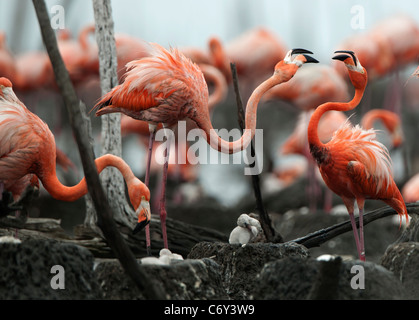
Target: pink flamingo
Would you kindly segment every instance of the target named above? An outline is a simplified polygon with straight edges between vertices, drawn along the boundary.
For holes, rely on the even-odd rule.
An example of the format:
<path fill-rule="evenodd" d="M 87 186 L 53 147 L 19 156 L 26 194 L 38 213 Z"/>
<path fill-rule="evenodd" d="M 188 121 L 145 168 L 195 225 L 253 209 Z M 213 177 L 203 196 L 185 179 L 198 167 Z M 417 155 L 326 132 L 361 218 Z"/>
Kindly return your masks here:
<path fill-rule="evenodd" d="M 220 138 L 212 126 L 208 109 L 208 88 L 202 72 L 197 65 L 193 63 L 176 49 L 167 50 L 156 44 L 149 44 L 149 56 L 142 59 L 130 62 L 127 66 L 129 70 L 125 76 L 124 82 L 114 88 L 108 93 L 104 95 L 94 108 L 98 116 L 108 113 L 120 112 L 137 119 L 147 121 L 150 125 L 149 159 L 150 159 L 156 124 L 163 123 L 164 127 L 174 127 L 178 120 L 189 118 L 196 124 L 212 148 L 225 153 L 231 153 L 240 151 L 247 147 L 255 134 L 257 105 L 262 95 L 273 86 L 289 80 L 304 63 L 318 61 L 305 54 L 311 52 L 301 49 L 295 49 L 287 54 L 284 60 L 277 63 L 273 75 L 256 88 L 248 102 L 246 109 L 246 128 L 241 138 L 233 142 L 229 142 Z M 165 147 L 165 161 L 163 172 L 162 193 L 160 203 L 160 215 L 164 246 L 168 247 L 165 221 L 166 217 L 165 200 L 165 186 L 167 178 L 168 158 L 169 147 Z M 146 229 L 147 247 L 150 247 L 149 235 Z M 149 173 L 149 160 L 147 160 L 146 181 Z M 133 231 L 139 231 L 138 227 Z"/>
<path fill-rule="evenodd" d="M 54 136 L 46 124 L 37 116 L 28 110 L 13 92 L 12 83 L 7 78 L 0 78 L 0 139 L 1 143 L 0 152 L 0 183 L 5 190 L 13 189 L 16 183 L 24 180 L 30 184 L 37 184 L 37 178 L 41 181 L 43 186 L 54 199 L 65 201 L 74 201 L 85 195 L 88 191 L 86 182 L 84 178 L 75 186 L 69 187 L 62 184 L 58 179 L 56 173 L 56 146 Z M 99 173 L 107 166 L 114 166 L 121 172 L 127 184 L 129 197 L 138 217 L 140 226 L 148 223 L 150 219 L 149 201 L 150 197 L 149 189 L 140 180 L 135 177 L 130 168 L 122 159 L 113 155 L 108 154 L 94 160 Z M 37 176 L 36 180 L 33 175 Z"/>
<path fill-rule="evenodd" d="M 363 213 L 365 199 L 379 199 L 394 208 L 399 215 L 401 221 L 403 216 L 408 220 L 407 210 L 403 198 L 392 177 L 391 159 L 385 146 L 375 140 L 375 130 L 364 130 L 358 126 L 352 127 L 349 122 L 336 131 L 332 139 L 327 144 L 321 143 L 317 130 L 320 119 L 324 113 L 331 110 L 342 111 L 348 111 L 353 109 L 360 103 L 367 84 L 367 72 L 352 51 L 337 51 L 338 55 L 333 58 L 344 62 L 348 70 L 351 81 L 355 89 L 355 97 L 347 103 L 339 102 L 330 102 L 320 105 L 315 111 L 311 117 L 308 128 L 308 138 L 310 151 L 317 163 L 321 174 L 327 186 L 335 193 L 341 197 L 348 210 L 353 230 L 358 253 L 360 260 L 365 261 L 365 253 L 363 227 Z M 354 204 L 356 200 L 359 210 L 359 237 L 357 230 L 354 214 Z"/>

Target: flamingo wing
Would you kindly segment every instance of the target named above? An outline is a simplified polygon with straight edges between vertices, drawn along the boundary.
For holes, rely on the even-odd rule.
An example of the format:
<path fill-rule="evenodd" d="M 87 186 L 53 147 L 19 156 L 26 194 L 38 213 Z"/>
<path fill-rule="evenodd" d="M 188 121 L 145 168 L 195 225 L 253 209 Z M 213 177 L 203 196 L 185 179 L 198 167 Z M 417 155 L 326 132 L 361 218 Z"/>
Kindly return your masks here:
<path fill-rule="evenodd" d="M 191 109 L 189 107 L 197 103 L 208 105 L 208 90 L 204 76 L 198 66 L 175 49 L 167 50 L 156 44 L 149 44 L 153 47 L 150 50 L 151 55 L 138 60 L 134 60 L 127 64 L 127 71 L 124 82 L 109 92 L 93 108 L 97 109 L 96 116 L 112 112 L 122 112 L 136 119 L 154 122 L 163 122 L 170 123 L 186 116 Z"/>
<path fill-rule="evenodd" d="M 368 194 L 373 194 L 377 191 L 373 189 L 377 184 L 375 183 L 378 179 L 372 174 L 364 164 L 358 161 L 350 161 L 347 165 L 347 175 L 350 179 L 352 181 L 352 185 L 355 186 L 355 189 L 362 189 L 363 193 Z M 360 193 L 355 191 L 354 193 Z"/>
<path fill-rule="evenodd" d="M 35 162 L 40 158 L 45 150 L 40 151 L 40 147 L 44 145 L 45 141 L 50 140 L 54 141 L 52 134 L 45 123 L 35 115 L 28 111 L 21 103 L 8 101 L 0 99 L 0 181 L 12 181 L 17 180 L 29 173 L 31 173 Z"/>

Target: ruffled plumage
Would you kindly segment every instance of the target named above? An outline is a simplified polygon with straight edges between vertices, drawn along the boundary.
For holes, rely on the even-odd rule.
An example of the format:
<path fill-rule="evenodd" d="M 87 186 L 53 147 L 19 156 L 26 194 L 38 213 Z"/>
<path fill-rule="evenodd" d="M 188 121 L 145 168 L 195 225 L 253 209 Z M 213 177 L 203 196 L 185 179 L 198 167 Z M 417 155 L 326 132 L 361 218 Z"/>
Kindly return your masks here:
<path fill-rule="evenodd" d="M 365 166 L 367 177 L 371 176 L 374 177 L 377 182 L 376 194 L 383 188 L 387 189 L 391 183 L 393 174 L 392 165 L 392 161 L 387 149 L 383 144 L 376 140 L 377 131 L 373 129 L 365 130 L 358 125 L 352 126 L 349 119 L 333 134 L 331 141 L 327 144 L 330 146 L 334 146 L 338 145 L 346 150 L 348 154 L 354 155 L 354 159 L 349 161 L 358 161 Z"/>

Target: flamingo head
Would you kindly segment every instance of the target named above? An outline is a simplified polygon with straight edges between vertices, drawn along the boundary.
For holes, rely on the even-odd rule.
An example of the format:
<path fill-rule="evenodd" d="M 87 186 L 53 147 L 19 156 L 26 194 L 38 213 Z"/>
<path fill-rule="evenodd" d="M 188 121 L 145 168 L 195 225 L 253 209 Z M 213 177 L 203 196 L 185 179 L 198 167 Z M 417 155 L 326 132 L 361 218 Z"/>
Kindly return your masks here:
<path fill-rule="evenodd" d="M 148 188 L 145 184 L 138 180 L 137 183 L 129 188 L 129 196 L 132 204 L 135 210 L 135 212 L 138 217 L 138 221 L 132 233 L 135 234 L 142 230 L 150 221 L 151 217 L 151 213 L 149 201 L 150 201 L 150 192 Z"/>
<path fill-rule="evenodd" d="M 389 132 L 390 132 L 393 146 L 393 148 L 397 148 L 399 147 L 403 144 L 404 140 L 404 136 L 401 124 L 401 120 L 399 116 L 395 113 L 394 113 L 390 111 L 384 110 L 383 109 L 381 117 L 382 116 L 383 123 Z"/>
<path fill-rule="evenodd" d="M 231 81 L 231 72 L 229 60 L 226 55 L 223 44 L 222 44 L 221 40 L 216 37 L 211 37 L 208 42 L 209 50 L 213 61 L 213 65 L 221 71 L 225 77 L 227 81 Z"/>
<path fill-rule="evenodd" d="M 404 139 L 404 135 L 400 125 L 397 125 L 392 133 L 392 140 L 393 148 L 397 148 L 401 146 L 403 143 Z"/>
<path fill-rule="evenodd" d="M 356 89 L 362 89 L 366 87 L 367 81 L 367 70 L 363 67 L 353 51 L 345 50 L 339 50 L 334 53 L 340 53 L 331 59 L 339 60 L 345 63 L 345 65 L 348 69 L 350 79 L 352 83 Z"/>
<path fill-rule="evenodd" d="M 12 84 L 10 80 L 4 77 L 0 77 L 0 96 L 4 98 L 12 89 Z"/>
<path fill-rule="evenodd" d="M 296 48 L 288 51 L 284 59 L 276 64 L 274 72 L 274 76 L 278 74 L 281 78 L 281 82 L 285 82 L 291 79 L 297 71 L 299 67 L 300 67 L 305 63 L 318 63 L 318 61 L 312 57 L 307 54 L 313 54 L 312 52 L 305 49 Z"/>

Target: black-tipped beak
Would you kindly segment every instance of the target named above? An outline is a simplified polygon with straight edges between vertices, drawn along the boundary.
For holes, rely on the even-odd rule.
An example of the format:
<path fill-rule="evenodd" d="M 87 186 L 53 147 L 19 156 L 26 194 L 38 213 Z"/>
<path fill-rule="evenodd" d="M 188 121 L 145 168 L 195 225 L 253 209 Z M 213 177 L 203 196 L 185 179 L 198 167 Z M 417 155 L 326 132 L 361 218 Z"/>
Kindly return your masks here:
<path fill-rule="evenodd" d="M 332 59 L 337 60 L 343 61 L 347 59 L 348 58 L 350 57 L 346 55 L 338 55 L 333 57 L 332 58 Z"/>
<path fill-rule="evenodd" d="M 318 63 L 320 62 L 316 59 L 308 55 L 304 55 L 306 54 L 302 55 L 306 58 L 306 62 L 304 63 Z"/>
<path fill-rule="evenodd" d="M 355 66 L 357 65 L 357 60 L 355 56 L 355 53 L 353 51 L 347 50 L 338 50 L 334 52 L 337 53 L 344 53 L 352 56 Z M 336 56 L 338 57 L 342 56 L 340 55 Z M 343 61 L 344 60 L 338 59 L 339 60 Z M 334 58 L 336 57 L 332 58 L 332 59 L 336 59 Z M 347 59 L 347 56 L 346 57 Z"/>
<path fill-rule="evenodd" d="M 135 234 L 141 231 L 150 221 L 148 220 L 144 220 L 142 221 L 136 225 L 133 231 L 133 234 Z"/>
<path fill-rule="evenodd" d="M 305 49 L 299 48 L 294 48 L 296 49 L 292 49 L 291 54 L 291 55 L 298 54 L 314 54 L 310 51 Z"/>

